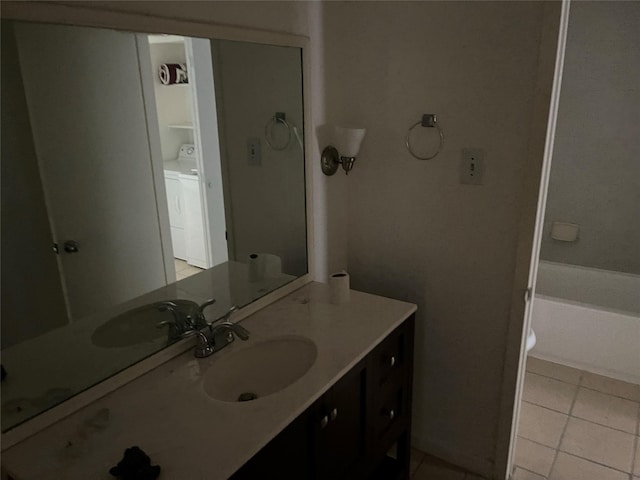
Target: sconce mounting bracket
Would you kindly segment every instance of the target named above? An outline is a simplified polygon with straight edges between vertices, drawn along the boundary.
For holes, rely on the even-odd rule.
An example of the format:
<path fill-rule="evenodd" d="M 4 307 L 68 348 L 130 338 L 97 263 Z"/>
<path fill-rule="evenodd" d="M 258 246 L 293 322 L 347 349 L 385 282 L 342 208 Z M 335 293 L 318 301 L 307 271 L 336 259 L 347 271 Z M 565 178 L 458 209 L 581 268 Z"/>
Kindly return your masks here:
<path fill-rule="evenodd" d="M 341 162 L 339 154 L 336 148 L 329 145 L 323 150 L 321 158 L 321 168 L 323 173 L 328 176 L 331 176 L 335 174 Z"/>

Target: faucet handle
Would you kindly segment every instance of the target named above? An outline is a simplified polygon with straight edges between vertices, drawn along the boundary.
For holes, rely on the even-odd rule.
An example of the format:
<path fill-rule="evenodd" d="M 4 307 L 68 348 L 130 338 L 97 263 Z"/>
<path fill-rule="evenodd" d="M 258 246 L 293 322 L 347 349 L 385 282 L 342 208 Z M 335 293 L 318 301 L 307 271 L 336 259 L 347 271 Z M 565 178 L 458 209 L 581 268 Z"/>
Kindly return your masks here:
<path fill-rule="evenodd" d="M 215 303 L 216 301 L 216 299 L 212 298 L 199 305 L 199 311 L 202 315 L 203 313 L 205 308 Z"/>
<path fill-rule="evenodd" d="M 246 328 L 242 326 L 238 323 L 234 323 L 229 321 L 224 321 L 211 327 L 212 332 L 214 333 L 218 331 L 224 330 L 235 333 L 241 340 L 245 341 L 249 339 L 250 332 Z"/>

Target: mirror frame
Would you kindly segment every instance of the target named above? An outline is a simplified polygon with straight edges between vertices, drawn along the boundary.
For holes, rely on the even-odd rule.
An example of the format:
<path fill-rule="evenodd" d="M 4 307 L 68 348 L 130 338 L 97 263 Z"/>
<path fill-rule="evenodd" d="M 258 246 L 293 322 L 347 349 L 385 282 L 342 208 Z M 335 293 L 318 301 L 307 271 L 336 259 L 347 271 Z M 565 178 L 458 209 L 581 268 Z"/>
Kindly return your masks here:
<path fill-rule="evenodd" d="M 212 39 L 232 40 L 262 44 L 300 48 L 302 52 L 304 127 L 306 239 L 307 255 L 307 273 L 245 306 L 237 312 L 236 319 L 241 320 L 313 281 L 315 269 L 314 260 L 313 204 L 311 147 L 310 68 L 309 38 L 305 36 L 186 20 L 171 19 L 164 17 L 114 11 L 95 6 L 61 4 L 32 1 L 2 1 L 1 19 L 6 20 L 101 28 L 139 33 L 171 34 Z M 193 340 L 183 339 L 111 376 L 2 434 L 1 441 L 3 451 L 113 391 L 191 348 Z"/>

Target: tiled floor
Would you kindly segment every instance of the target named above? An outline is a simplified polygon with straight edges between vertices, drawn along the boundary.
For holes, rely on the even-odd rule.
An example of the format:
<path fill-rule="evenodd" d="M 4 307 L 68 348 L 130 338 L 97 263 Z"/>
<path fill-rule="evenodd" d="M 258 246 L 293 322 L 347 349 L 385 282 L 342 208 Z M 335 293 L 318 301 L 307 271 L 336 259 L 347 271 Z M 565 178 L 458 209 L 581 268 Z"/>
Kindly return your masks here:
<path fill-rule="evenodd" d="M 203 269 L 193 266 L 182 260 L 174 259 L 175 264 L 177 281 L 178 281 L 203 271 Z"/>
<path fill-rule="evenodd" d="M 411 480 L 482 480 L 482 478 L 453 465 L 447 463 L 413 448 L 411 452 Z"/>
<path fill-rule="evenodd" d="M 565 366 L 528 357 L 516 452 L 516 470 L 512 480 L 640 480 L 640 386 L 597 375 Z"/>

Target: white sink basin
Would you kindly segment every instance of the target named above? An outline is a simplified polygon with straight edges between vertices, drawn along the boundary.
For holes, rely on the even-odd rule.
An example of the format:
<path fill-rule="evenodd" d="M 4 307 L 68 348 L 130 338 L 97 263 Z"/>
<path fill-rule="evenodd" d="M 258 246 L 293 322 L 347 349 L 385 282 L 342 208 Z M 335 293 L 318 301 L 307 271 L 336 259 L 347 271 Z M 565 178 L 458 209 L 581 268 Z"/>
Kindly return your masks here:
<path fill-rule="evenodd" d="M 284 389 L 302 377 L 313 365 L 317 356 L 317 349 L 315 344 L 307 338 L 296 336 L 287 336 L 266 340 L 230 354 L 214 364 L 203 379 L 203 388 L 207 395 L 217 400 L 228 402 L 234 402 L 260 399 Z"/>

